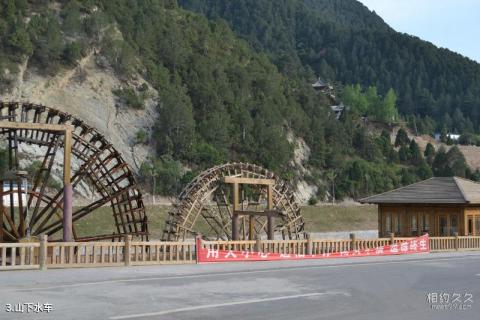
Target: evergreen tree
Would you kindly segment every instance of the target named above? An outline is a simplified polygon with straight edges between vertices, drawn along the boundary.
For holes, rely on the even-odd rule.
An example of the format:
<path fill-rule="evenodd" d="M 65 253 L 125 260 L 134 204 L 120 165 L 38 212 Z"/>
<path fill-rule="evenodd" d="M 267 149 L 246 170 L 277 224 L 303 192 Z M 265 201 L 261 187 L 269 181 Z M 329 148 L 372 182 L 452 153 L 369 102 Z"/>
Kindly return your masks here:
<path fill-rule="evenodd" d="M 424 156 L 426 160 L 429 165 L 432 165 L 435 155 L 435 150 L 434 146 L 430 143 L 429 142 L 426 146 L 424 153 Z"/>
<path fill-rule="evenodd" d="M 446 126 L 443 126 L 441 131 L 440 138 L 441 142 L 446 143 L 448 138 L 448 132 Z"/>
<path fill-rule="evenodd" d="M 409 146 L 409 158 L 412 164 L 418 166 L 423 160 L 420 150 L 417 143 L 416 143 L 414 139 L 412 139 Z"/>
<path fill-rule="evenodd" d="M 164 95 L 162 101 L 159 105 L 159 117 L 163 120 L 156 123 L 156 134 L 154 137 L 157 144 L 158 151 L 160 155 L 175 155 L 177 157 L 189 157 L 194 141 L 195 127 L 195 122 L 193 116 L 193 111 L 190 103 L 188 97 L 179 94 L 176 98 L 170 95 Z"/>
<path fill-rule="evenodd" d="M 419 164 L 417 169 L 416 174 L 420 179 L 424 180 L 432 177 L 433 175 L 432 169 L 431 168 L 427 162 L 423 159 L 422 159 Z"/>
<path fill-rule="evenodd" d="M 395 147 L 404 146 L 410 143 L 410 140 L 406 132 L 403 128 L 400 128 L 397 133 L 395 141 Z"/>
<path fill-rule="evenodd" d="M 399 155 L 399 160 L 404 163 L 407 163 L 411 158 L 410 151 L 409 147 L 405 145 L 401 145 L 398 153 Z"/>
<path fill-rule="evenodd" d="M 468 166 L 467 164 L 464 156 L 461 152 L 457 146 L 453 146 L 446 154 L 446 159 L 448 167 L 448 169 L 447 174 L 453 176 L 466 177 L 467 173 Z"/>
<path fill-rule="evenodd" d="M 441 146 L 436 153 L 434 160 L 432 164 L 432 170 L 434 175 L 442 177 L 443 176 L 449 176 L 449 172 L 447 159 L 445 147 Z"/>

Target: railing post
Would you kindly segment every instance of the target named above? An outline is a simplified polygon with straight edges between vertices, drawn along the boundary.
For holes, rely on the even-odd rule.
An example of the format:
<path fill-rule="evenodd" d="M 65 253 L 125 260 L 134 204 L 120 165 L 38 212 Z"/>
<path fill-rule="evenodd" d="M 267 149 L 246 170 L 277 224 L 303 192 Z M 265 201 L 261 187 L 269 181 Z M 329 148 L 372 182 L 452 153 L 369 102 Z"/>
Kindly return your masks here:
<path fill-rule="evenodd" d="M 48 240 L 48 236 L 46 235 L 41 235 L 40 239 L 39 256 L 39 264 L 40 270 L 47 270 L 47 254 Z"/>
<path fill-rule="evenodd" d="M 255 247 L 255 251 L 257 252 L 261 252 L 262 250 L 262 241 L 259 235 L 257 235 L 256 240 Z"/>
<path fill-rule="evenodd" d="M 454 233 L 455 239 L 455 250 L 458 251 L 459 249 L 459 236 L 458 232 L 456 232 Z"/>
<path fill-rule="evenodd" d="M 356 235 L 354 233 L 350 233 L 351 245 L 351 250 L 355 250 L 357 249 L 356 242 Z"/>
<path fill-rule="evenodd" d="M 125 266 L 131 266 L 131 245 L 132 235 L 127 235 L 125 238 L 124 257 Z"/>
<path fill-rule="evenodd" d="M 306 252 L 307 250 L 306 254 L 308 255 L 312 255 L 313 249 L 313 242 L 311 233 L 308 233 L 306 234 L 307 238 L 307 245 Z"/>
<path fill-rule="evenodd" d="M 196 264 L 199 264 L 201 262 L 200 259 L 200 252 L 202 245 L 202 236 L 201 234 L 197 234 L 195 240 L 195 248 Z"/>
<path fill-rule="evenodd" d="M 395 234 L 394 233 L 390 233 L 390 245 L 393 245 L 394 243 Z"/>

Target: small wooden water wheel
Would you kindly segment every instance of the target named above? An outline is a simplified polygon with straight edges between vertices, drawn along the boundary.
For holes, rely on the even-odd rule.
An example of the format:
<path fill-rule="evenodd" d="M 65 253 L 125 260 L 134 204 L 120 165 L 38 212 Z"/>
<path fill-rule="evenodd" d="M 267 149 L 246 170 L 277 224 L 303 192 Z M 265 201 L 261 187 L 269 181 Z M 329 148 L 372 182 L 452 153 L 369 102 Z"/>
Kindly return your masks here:
<path fill-rule="evenodd" d="M 239 216 L 235 223 L 239 239 L 253 239 L 257 237 L 265 237 L 268 233 L 268 217 L 265 213 L 271 210 L 277 213 L 273 230 L 276 236 L 285 239 L 303 239 L 305 235 L 303 218 L 291 187 L 288 182 L 278 177 L 272 172 L 257 165 L 245 163 L 228 163 L 207 169 L 200 174 L 182 191 L 168 216 L 163 233 L 162 239 L 168 241 L 178 241 L 193 237 L 200 232 L 205 239 L 215 239 L 232 240 L 232 219 L 237 212 Z M 239 199 L 235 200 L 231 181 L 236 181 L 240 184 Z M 271 186 L 271 197 L 269 202 L 268 181 L 272 181 Z M 238 202 L 235 209 L 234 201 Z"/>

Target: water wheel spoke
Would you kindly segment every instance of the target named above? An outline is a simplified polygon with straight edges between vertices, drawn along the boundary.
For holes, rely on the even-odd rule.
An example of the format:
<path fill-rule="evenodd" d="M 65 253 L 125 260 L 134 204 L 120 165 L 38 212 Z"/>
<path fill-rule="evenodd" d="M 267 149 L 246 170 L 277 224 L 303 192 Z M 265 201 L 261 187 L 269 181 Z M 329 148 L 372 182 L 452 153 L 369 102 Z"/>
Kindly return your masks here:
<path fill-rule="evenodd" d="M 213 210 L 209 210 L 205 208 L 204 208 L 201 214 L 204 220 L 208 225 L 210 227 L 211 231 L 213 231 L 216 236 L 217 239 L 220 239 L 223 232 L 222 224 L 218 219 L 213 212 Z"/>
<path fill-rule="evenodd" d="M 97 200 L 86 206 L 77 209 L 73 211 L 72 216 L 74 222 L 82 218 L 111 201 L 111 199 L 104 197 L 98 200 Z M 43 233 L 45 232 L 49 234 L 54 233 L 62 229 L 62 220 L 57 221 L 53 222 L 46 226 L 36 231 L 38 233 Z M 116 197 L 121 196 L 121 194 L 129 192 L 129 189 L 124 189 L 111 196 Z"/>
<path fill-rule="evenodd" d="M 58 136 L 54 136 L 49 145 L 46 153 L 43 159 L 40 169 L 36 172 L 33 180 L 32 193 L 37 193 L 40 195 L 36 197 L 35 205 L 33 211 L 31 215 L 31 220 L 34 220 L 37 216 L 42 196 L 45 192 L 45 189 L 48 184 L 51 177 L 50 175 L 54 162 L 57 151 L 60 144 L 60 139 L 58 139 Z M 30 210 L 34 197 L 29 197 L 27 205 L 27 210 Z"/>
<path fill-rule="evenodd" d="M 96 161 L 100 158 L 101 154 L 102 153 L 98 152 L 91 155 L 89 159 L 74 173 L 71 179 L 72 188 L 75 188 L 82 180 L 86 176 L 90 177 L 89 172 Z M 33 218 L 31 225 L 37 224 L 42 217 L 44 217 L 43 221 L 39 223 L 37 229 L 41 230 L 54 214 L 57 208 L 52 206 L 45 206 L 36 217 Z M 63 202 L 63 198 L 64 192 L 63 188 L 57 192 L 53 198 L 53 201 L 59 203 Z"/>
<path fill-rule="evenodd" d="M 13 234 L 16 238 L 20 238 L 20 236 L 17 230 L 17 228 L 13 220 L 12 219 L 4 209 L 2 212 L 4 219 L 6 219 L 10 227 L 10 229 L 5 229 L 3 230 L 11 231 L 11 233 L 9 232 L 10 234 L 13 233 Z"/>

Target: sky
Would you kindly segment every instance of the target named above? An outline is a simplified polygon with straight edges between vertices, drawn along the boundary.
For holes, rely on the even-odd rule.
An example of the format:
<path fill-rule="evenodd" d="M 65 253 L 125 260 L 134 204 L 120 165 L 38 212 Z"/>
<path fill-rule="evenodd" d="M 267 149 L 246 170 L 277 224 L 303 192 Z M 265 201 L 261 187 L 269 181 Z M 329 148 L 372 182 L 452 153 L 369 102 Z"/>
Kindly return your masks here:
<path fill-rule="evenodd" d="M 384 21 L 397 31 L 407 33 L 428 41 L 440 47 L 446 48 L 480 62 L 480 0 L 358 0 L 371 10 L 376 12 Z"/>

